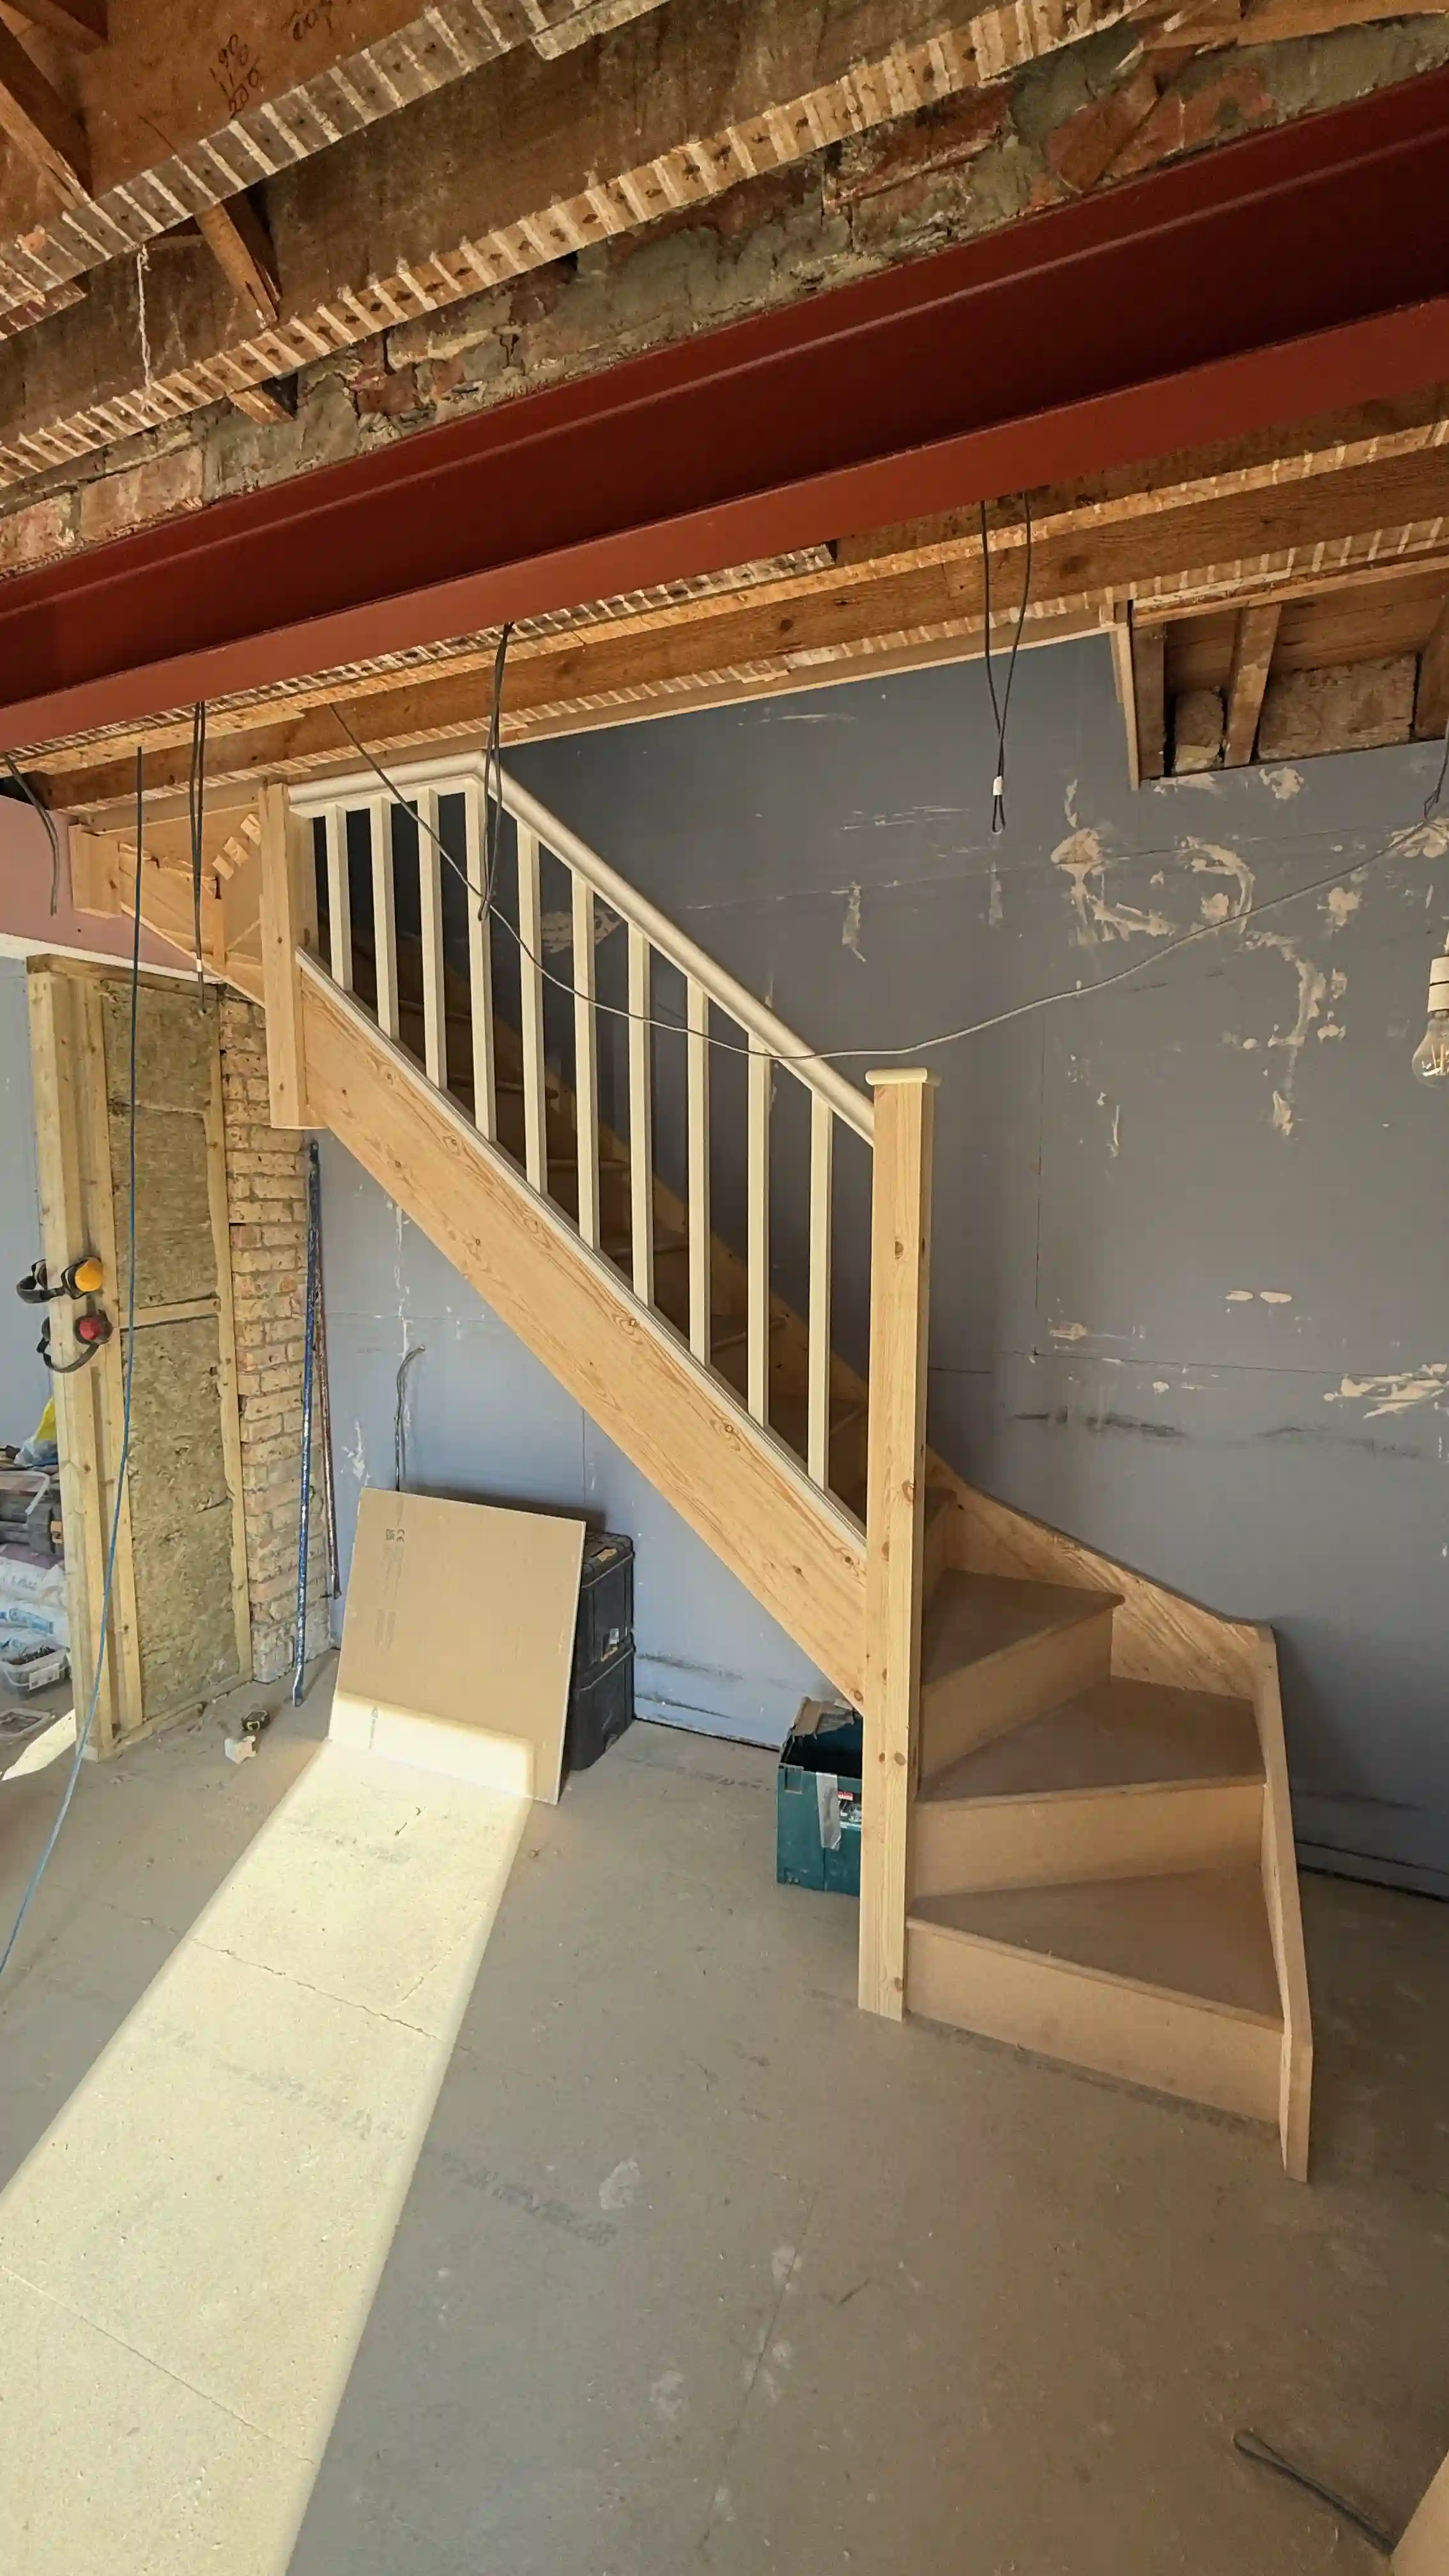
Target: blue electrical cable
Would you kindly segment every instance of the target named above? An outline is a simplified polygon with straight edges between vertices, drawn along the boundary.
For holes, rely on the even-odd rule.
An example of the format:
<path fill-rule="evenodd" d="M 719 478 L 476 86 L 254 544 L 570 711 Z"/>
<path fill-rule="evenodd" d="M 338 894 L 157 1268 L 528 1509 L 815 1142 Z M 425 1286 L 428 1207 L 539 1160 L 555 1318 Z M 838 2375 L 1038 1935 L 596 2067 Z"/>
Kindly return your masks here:
<path fill-rule="evenodd" d="M 78 1735 L 69 1775 L 53 1824 L 24 1895 L 0 1959 L 0 1979 L 4 1975 L 68 1813 L 97 1712 L 114 1580 L 120 1521 L 126 1485 L 131 1430 L 132 1382 L 135 1349 L 137 1172 L 136 1153 L 138 1066 L 138 1024 L 144 788 L 142 754 L 137 748 L 137 861 L 130 978 L 127 1305 L 122 1434 L 103 1584 L 94 1672 L 85 1721 Z"/>
<path fill-rule="evenodd" d="M 314 1376 L 320 1243 L 320 1172 L 317 1142 L 310 1141 L 308 1173 L 308 1222 L 305 1303 L 301 1472 L 297 1574 L 297 1602 L 291 1696 L 293 1706 L 301 1705 L 305 1669 L 311 1515 Z"/>

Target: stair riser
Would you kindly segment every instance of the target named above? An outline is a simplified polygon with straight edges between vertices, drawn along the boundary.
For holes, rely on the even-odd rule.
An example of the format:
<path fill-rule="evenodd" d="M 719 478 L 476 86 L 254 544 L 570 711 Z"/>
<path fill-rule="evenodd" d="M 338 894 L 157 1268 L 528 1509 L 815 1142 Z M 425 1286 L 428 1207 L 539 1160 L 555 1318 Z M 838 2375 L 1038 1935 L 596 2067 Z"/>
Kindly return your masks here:
<path fill-rule="evenodd" d="M 1029 1955 L 933 1926 L 911 1925 L 907 1938 L 906 2001 L 912 2012 L 1056 2059 L 1061 2063 L 1135 2083 L 1242 2117 L 1277 2122 L 1282 2032 L 1273 2026 L 1057 1961 Z"/>
<path fill-rule="evenodd" d="M 963 1518 L 953 1497 L 940 1488 L 928 1490 L 925 1507 L 922 1559 L 922 1606 L 928 1605 L 942 1574 L 960 1561 L 958 1552 Z"/>
<path fill-rule="evenodd" d="M 1059 1795 L 917 1804 L 912 1829 L 913 1894 L 921 1897 L 1102 1878 L 1145 1876 L 1226 1865 L 1255 1858 L 1260 1850 L 1263 1792 L 1261 1782 L 1180 1784 Z"/>
<path fill-rule="evenodd" d="M 1023 1641 L 1018 1645 L 924 1685 L 921 1694 L 922 1777 L 929 1780 L 975 1746 L 1007 1732 L 1108 1677 L 1111 1656 L 1112 1610 L 1110 1604 L 1103 1612 Z"/>

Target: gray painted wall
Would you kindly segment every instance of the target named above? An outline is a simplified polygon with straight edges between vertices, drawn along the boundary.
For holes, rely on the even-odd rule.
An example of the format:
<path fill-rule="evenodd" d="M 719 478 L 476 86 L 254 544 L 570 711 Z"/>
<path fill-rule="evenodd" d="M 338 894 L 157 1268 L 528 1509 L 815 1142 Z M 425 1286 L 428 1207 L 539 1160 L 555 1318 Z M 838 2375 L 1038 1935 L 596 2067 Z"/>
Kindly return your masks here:
<path fill-rule="evenodd" d="M 422 1348 L 406 1379 L 406 1479 L 413 1487 L 467 1498 L 534 1504 L 585 1514 L 595 1526 L 625 1531 L 636 1541 L 636 1696 L 640 1712 L 758 1742 L 780 1742 L 802 1695 L 820 1683 L 814 1668 L 652 1487 L 334 1140 L 322 1147 L 329 1372 L 340 1545 L 344 1566 L 350 1559 L 360 1489 L 394 1483 L 396 1378 L 406 1348 Z"/>
<path fill-rule="evenodd" d="M 1449 1888 L 1449 1700 L 1441 1641 L 1449 1562 L 1443 1452 L 1449 1396 L 1449 1104 L 1413 1084 L 1407 1060 L 1422 1029 L 1428 960 L 1449 922 L 1449 823 L 1419 824 L 1438 756 L 1415 748 L 1129 791 L 1105 642 L 1023 656 L 1012 702 L 1007 834 L 993 842 L 986 813 L 994 750 L 976 664 L 590 734 L 514 754 L 516 773 L 813 1043 L 879 1052 L 1058 991 L 1076 996 L 933 1055 L 940 1091 L 930 1429 L 934 1444 L 979 1484 L 1229 1614 L 1273 1620 L 1282 1646 L 1298 1830 L 1306 1851 Z M 400 1296 L 417 1298 L 421 1362 L 414 1447 L 418 1481 L 470 1485 L 601 1505 L 641 1539 L 641 1637 L 706 1721 L 778 1734 L 802 1680 L 798 1658 L 458 1284 L 333 1156 L 328 1175 L 329 1287 L 343 1485 L 355 1418 L 368 1474 L 388 1472 Z M 865 1244 L 861 1230 L 842 1241 L 839 1339 L 859 1347 Z M 1228 928 L 1168 957 L 1171 940 L 1222 915 Z M 789 1285 L 791 1205 L 780 1199 L 781 1277 Z"/>
<path fill-rule="evenodd" d="M 41 1252 L 38 1186 L 25 969 L 23 962 L 0 956 L 0 1442 L 18 1445 L 34 1431 L 49 1393 L 48 1376 L 36 1353 L 41 1317 L 38 1310 L 22 1305 L 13 1295 L 13 1286 Z"/>

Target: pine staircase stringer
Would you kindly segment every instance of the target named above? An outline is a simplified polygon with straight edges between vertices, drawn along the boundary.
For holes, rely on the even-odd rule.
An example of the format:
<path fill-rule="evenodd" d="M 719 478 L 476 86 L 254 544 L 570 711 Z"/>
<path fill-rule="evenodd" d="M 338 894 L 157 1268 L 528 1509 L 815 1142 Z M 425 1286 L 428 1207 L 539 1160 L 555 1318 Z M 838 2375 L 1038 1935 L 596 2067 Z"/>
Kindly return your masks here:
<path fill-rule="evenodd" d="M 300 1033 L 309 1123 L 329 1128 L 649 1479 L 849 1700 L 858 1704 L 864 1691 L 864 1542 L 847 1514 L 810 1486 L 782 1445 L 719 1395 L 708 1373 L 672 1333 L 627 1293 L 610 1265 L 581 1242 L 578 1233 L 318 968 L 299 959 Z"/>

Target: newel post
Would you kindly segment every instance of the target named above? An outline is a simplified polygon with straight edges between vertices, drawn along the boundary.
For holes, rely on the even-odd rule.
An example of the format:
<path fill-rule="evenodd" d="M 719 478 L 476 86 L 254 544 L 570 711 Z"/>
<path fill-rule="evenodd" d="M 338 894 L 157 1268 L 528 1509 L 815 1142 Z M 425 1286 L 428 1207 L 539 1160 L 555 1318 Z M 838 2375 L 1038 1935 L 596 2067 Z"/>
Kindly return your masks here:
<path fill-rule="evenodd" d="M 859 2000 L 861 2008 L 899 2019 L 904 2007 L 909 1825 L 918 1764 L 917 1722 L 920 1681 L 924 1468 L 935 1076 L 917 1067 L 868 1073 L 875 1103 L 866 1540 L 864 1758 L 863 1764 Z"/>
<path fill-rule="evenodd" d="M 317 914 L 311 826 L 293 817 L 286 786 L 271 780 L 260 787 L 260 935 L 270 1097 L 270 1123 L 277 1128 L 301 1128 L 308 1125 L 300 975 L 295 958 L 299 948 L 317 951 Z"/>

